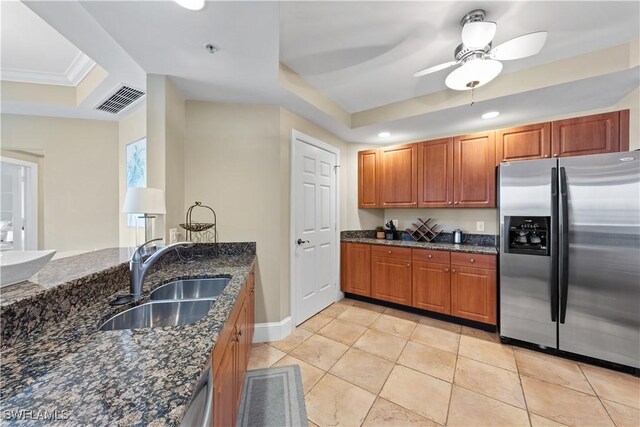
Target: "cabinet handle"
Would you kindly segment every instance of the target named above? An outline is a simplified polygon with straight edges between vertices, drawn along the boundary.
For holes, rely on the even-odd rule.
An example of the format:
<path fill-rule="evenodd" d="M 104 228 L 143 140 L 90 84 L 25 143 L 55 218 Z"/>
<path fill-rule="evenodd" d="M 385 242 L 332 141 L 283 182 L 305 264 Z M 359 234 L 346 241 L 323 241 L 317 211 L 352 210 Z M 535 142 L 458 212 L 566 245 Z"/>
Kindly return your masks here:
<path fill-rule="evenodd" d="M 445 272 L 449 272 L 450 271 L 449 268 L 445 268 L 444 270 Z"/>
<path fill-rule="evenodd" d="M 470 260 L 471 263 L 474 263 L 475 261 L 474 257 L 473 259 L 472 257 Z"/>
<path fill-rule="evenodd" d="M 237 334 L 238 336 L 242 336 L 242 330 L 240 329 Z"/>
<path fill-rule="evenodd" d="M 428 258 L 431 259 L 432 257 L 431 253 L 430 255 L 429 253 Z"/>
<path fill-rule="evenodd" d="M 407 267 L 410 267 L 411 265 L 412 264 L 407 264 Z"/>
<path fill-rule="evenodd" d="M 453 203 L 450 201 L 449 200 L 448 205 L 451 205 Z"/>
<path fill-rule="evenodd" d="M 458 205 L 458 201 L 456 201 L 455 200 L 454 205 Z"/>
<path fill-rule="evenodd" d="M 558 154 L 553 154 L 553 157 L 558 157 Z"/>
<path fill-rule="evenodd" d="M 452 269 L 451 272 L 454 273 L 457 271 L 454 269 Z"/>
<path fill-rule="evenodd" d="M 412 202 L 412 205 L 416 205 L 416 202 Z"/>
<path fill-rule="evenodd" d="M 390 250 L 389 249 L 388 254 L 391 254 L 393 252 Z"/>
<path fill-rule="evenodd" d="M 550 156 L 546 154 L 545 153 L 544 157 L 547 158 Z"/>

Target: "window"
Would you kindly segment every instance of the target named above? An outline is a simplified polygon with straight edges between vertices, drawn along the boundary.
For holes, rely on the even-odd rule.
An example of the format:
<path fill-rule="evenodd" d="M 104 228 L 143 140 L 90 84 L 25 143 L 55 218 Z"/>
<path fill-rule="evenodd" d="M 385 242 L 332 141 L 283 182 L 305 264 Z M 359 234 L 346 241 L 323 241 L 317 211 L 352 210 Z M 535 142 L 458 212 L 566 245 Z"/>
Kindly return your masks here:
<path fill-rule="evenodd" d="M 146 137 L 126 145 L 126 188 L 142 187 L 146 187 L 147 183 L 147 150 Z M 133 214 L 128 215 L 127 224 L 130 227 L 144 227 L 143 223 L 137 225 L 137 215 Z"/>

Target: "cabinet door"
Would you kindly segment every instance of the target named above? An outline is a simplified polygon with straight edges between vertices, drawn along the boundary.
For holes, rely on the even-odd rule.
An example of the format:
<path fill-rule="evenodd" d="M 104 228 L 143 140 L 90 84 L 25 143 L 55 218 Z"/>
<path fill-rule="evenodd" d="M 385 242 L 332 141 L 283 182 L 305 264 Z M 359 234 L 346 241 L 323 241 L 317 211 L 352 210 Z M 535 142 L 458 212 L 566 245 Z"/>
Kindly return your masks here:
<path fill-rule="evenodd" d="M 248 317 L 247 304 L 249 297 L 248 294 L 244 301 L 236 322 L 236 334 L 235 338 L 237 351 L 236 353 L 237 361 L 237 365 L 235 380 L 235 408 L 237 409 L 239 404 L 243 386 L 245 373 L 247 368 L 250 347 L 248 326 Z"/>
<path fill-rule="evenodd" d="M 235 425 L 236 412 L 237 408 L 236 401 L 236 366 L 235 368 L 236 359 L 237 343 L 232 339 L 227 346 L 222 357 L 214 379 L 214 411 L 213 415 L 215 427 L 226 427 Z"/>
<path fill-rule="evenodd" d="M 249 334 L 248 339 L 248 349 L 249 353 L 252 345 L 255 327 L 255 274 L 253 270 L 252 270 L 249 276 L 249 282 L 247 298 L 248 298 L 247 313 Z"/>
<path fill-rule="evenodd" d="M 620 151 L 619 130 L 619 112 L 613 112 L 557 121 L 552 122 L 552 151 L 554 157 L 563 157 L 614 152 Z"/>
<path fill-rule="evenodd" d="M 444 138 L 444 139 L 422 142 L 418 144 L 418 207 L 436 208 L 445 207 L 451 207 L 453 202 L 453 170 L 454 166 L 453 149 L 453 138 Z"/>
<path fill-rule="evenodd" d="M 341 258 L 341 265 L 342 271 L 341 288 L 343 292 L 351 293 L 366 296 L 371 296 L 371 246 L 366 244 L 342 243 L 341 248 L 342 253 Z"/>
<path fill-rule="evenodd" d="M 547 158 L 551 156 L 551 123 L 547 122 L 543 123 L 500 130 L 496 131 L 496 164 L 505 161 L 512 161 L 536 159 Z"/>
<path fill-rule="evenodd" d="M 384 148 L 380 149 L 380 207 L 389 208 L 408 208 L 417 206 L 417 144 L 408 144 L 404 145 Z"/>
<path fill-rule="evenodd" d="M 379 200 L 379 193 L 378 189 L 379 177 L 378 175 L 379 171 L 378 161 L 379 157 L 379 151 L 375 150 L 358 151 L 358 208 L 376 208 L 380 207 Z"/>
<path fill-rule="evenodd" d="M 496 325 L 496 271 L 492 270 L 457 266 L 452 265 L 451 270 L 451 315 L 493 325 Z"/>
<path fill-rule="evenodd" d="M 479 134 L 455 137 L 454 142 L 454 207 L 495 207 L 496 184 L 495 179 L 495 135 L 493 131 Z"/>
<path fill-rule="evenodd" d="M 449 264 L 441 264 L 418 261 L 414 260 L 412 268 L 413 281 L 412 282 L 412 306 L 418 308 L 445 314 L 451 314 L 451 307 L 450 268 Z"/>
<path fill-rule="evenodd" d="M 397 256 L 393 255 L 393 251 L 399 251 L 398 249 L 390 250 L 392 254 L 381 254 L 380 251 L 372 251 L 371 262 L 371 295 L 373 298 L 405 305 L 411 305 L 411 262 L 410 249 L 408 256 Z"/>

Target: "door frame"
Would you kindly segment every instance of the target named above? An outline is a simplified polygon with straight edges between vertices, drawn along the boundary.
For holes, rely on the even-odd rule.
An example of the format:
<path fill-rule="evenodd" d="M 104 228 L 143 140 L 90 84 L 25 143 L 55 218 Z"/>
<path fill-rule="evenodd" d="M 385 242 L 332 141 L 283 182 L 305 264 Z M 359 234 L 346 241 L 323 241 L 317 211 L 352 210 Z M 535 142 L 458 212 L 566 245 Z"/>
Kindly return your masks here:
<path fill-rule="evenodd" d="M 335 228 L 336 245 L 335 260 L 334 259 L 336 276 L 335 280 L 336 286 L 336 302 L 344 295 L 341 291 L 340 276 L 340 175 L 338 171 L 340 168 L 340 149 L 296 130 L 292 128 L 290 144 L 290 184 L 289 188 L 290 200 L 289 254 L 290 266 L 289 272 L 290 286 L 290 304 L 291 330 L 295 329 L 297 322 L 297 316 L 295 304 L 297 298 L 295 282 L 296 262 L 295 254 L 297 245 L 294 240 L 296 232 L 295 191 L 295 164 L 297 143 L 306 143 L 335 155 L 336 159 L 336 167 L 334 171 L 336 179 L 335 184 L 336 189 L 335 194 L 336 223 Z"/>
<path fill-rule="evenodd" d="M 23 225 L 25 230 L 29 230 L 25 235 L 24 247 L 21 250 L 38 250 L 39 229 L 38 231 L 39 214 L 38 173 L 38 163 L 13 158 L 4 156 L 0 156 L 0 161 L 24 167 L 27 171 L 25 179 L 26 192 L 26 196 L 24 201 L 25 205 L 25 221 Z"/>

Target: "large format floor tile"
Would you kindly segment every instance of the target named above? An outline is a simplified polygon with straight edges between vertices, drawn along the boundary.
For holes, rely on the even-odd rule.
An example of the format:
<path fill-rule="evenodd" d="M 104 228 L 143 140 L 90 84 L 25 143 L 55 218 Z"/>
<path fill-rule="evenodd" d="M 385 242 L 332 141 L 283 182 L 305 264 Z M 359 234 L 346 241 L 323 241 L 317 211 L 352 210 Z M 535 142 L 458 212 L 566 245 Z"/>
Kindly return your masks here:
<path fill-rule="evenodd" d="M 614 402 L 603 400 L 602 401 L 607 411 L 614 422 L 619 427 L 635 427 L 640 426 L 640 410 Z"/>
<path fill-rule="evenodd" d="M 455 384 L 478 393 L 520 408 L 526 409 L 525 402 L 519 377 L 517 373 L 470 359 L 459 357 L 456 365 Z"/>
<path fill-rule="evenodd" d="M 600 398 L 616 402 L 639 409 L 640 409 L 640 378 L 591 365 L 581 364 L 581 368 L 594 390 Z"/>
<path fill-rule="evenodd" d="M 397 362 L 397 363 L 449 382 L 453 381 L 456 363 L 456 355 L 452 353 L 415 342 L 409 340 Z"/>
<path fill-rule="evenodd" d="M 277 367 L 292 365 L 298 365 L 300 369 L 304 391 L 305 395 L 320 379 L 326 372 L 308 363 L 294 357 L 290 355 L 286 355 L 272 366 Z"/>
<path fill-rule="evenodd" d="M 531 424 L 532 427 L 564 427 L 564 424 L 558 423 L 547 418 L 537 415 L 538 414 L 529 413 L 530 420 Z"/>
<path fill-rule="evenodd" d="M 287 354 L 267 344 L 254 344 L 252 347 L 248 363 L 248 369 L 250 370 L 267 368 L 271 366 Z"/>
<path fill-rule="evenodd" d="M 434 427 L 438 425 L 430 420 L 389 401 L 385 399 L 378 397 L 368 413 L 363 426 L 372 427 Z"/>
<path fill-rule="evenodd" d="M 410 338 L 413 331 L 417 323 L 384 314 L 381 314 L 370 327 L 379 331 L 398 336 L 406 339 Z"/>
<path fill-rule="evenodd" d="M 379 393 L 394 365 L 393 362 L 389 361 L 357 349 L 351 348 L 330 370 L 331 373 L 360 387 L 373 393 Z"/>
<path fill-rule="evenodd" d="M 327 373 L 305 397 L 307 416 L 311 421 L 320 426 L 358 426 L 362 424 L 376 397 L 375 395 L 350 383 Z"/>
<path fill-rule="evenodd" d="M 582 393 L 553 384 L 542 381 L 529 377 L 523 376 L 521 379 L 528 408 L 531 412 L 569 426 L 610 426 L 614 425 L 601 402 L 597 397 Z"/>
<path fill-rule="evenodd" d="M 440 329 L 458 334 L 461 332 L 461 326 L 457 324 L 449 322 L 428 317 L 421 316 L 418 322 L 423 325 L 428 326 L 435 328 Z"/>
<path fill-rule="evenodd" d="M 508 346 L 468 336 L 462 335 L 460 340 L 459 355 L 502 368 L 517 372 L 516 363 L 512 348 Z"/>
<path fill-rule="evenodd" d="M 369 328 L 355 343 L 352 347 L 365 351 L 369 353 L 395 362 L 401 353 L 407 341 L 399 337 L 377 331 Z"/>
<path fill-rule="evenodd" d="M 589 394 L 595 394 L 576 362 L 528 350 L 518 349 L 514 350 L 519 373 Z"/>
<path fill-rule="evenodd" d="M 269 344 L 283 352 L 287 353 L 291 351 L 301 344 L 307 339 L 313 335 L 313 332 L 306 329 L 301 328 L 297 328 L 288 336 L 282 340 L 270 343 Z"/>
<path fill-rule="evenodd" d="M 411 337 L 411 340 L 436 348 L 454 353 L 457 353 L 460 339 L 460 335 L 446 330 L 420 324 L 415 328 Z"/>
<path fill-rule="evenodd" d="M 437 423 L 442 424 L 446 422 L 451 387 L 450 383 L 438 379 L 403 366 L 396 365 L 392 371 L 380 394 L 380 396 L 390 401 L 415 412 Z"/>
<path fill-rule="evenodd" d="M 358 324 L 363 326 L 368 327 L 380 316 L 380 313 L 356 307 L 350 307 L 339 315 L 338 319 Z"/>
<path fill-rule="evenodd" d="M 349 306 L 345 304 L 334 303 L 320 312 L 323 314 L 332 317 L 336 318 L 337 317 L 345 311 Z"/>
<path fill-rule="evenodd" d="M 452 393 L 447 425 L 452 426 L 468 427 L 475 426 L 503 426 L 508 427 L 525 426 L 529 426 L 529 421 L 527 412 L 504 403 L 454 385 Z"/>
<path fill-rule="evenodd" d="M 319 334 L 334 340 L 350 346 L 368 329 L 365 327 L 351 322 L 343 321 L 339 319 L 334 319 L 318 331 Z"/>
<path fill-rule="evenodd" d="M 334 319 L 329 316 L 320 313 L 315 315 L 299 325 L 299 327 L 310 331 L 315 333 L 331 321 Z"/>
<path fill-rule="evenodd" d="M 349 347 L 343 344 L 324 337 L 319 335 L 314 335 L 290 353 L 291 355 L 323 370 L 328 370 L 339 360 Z"/>

